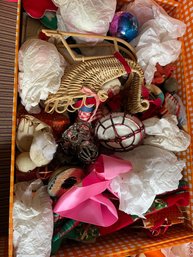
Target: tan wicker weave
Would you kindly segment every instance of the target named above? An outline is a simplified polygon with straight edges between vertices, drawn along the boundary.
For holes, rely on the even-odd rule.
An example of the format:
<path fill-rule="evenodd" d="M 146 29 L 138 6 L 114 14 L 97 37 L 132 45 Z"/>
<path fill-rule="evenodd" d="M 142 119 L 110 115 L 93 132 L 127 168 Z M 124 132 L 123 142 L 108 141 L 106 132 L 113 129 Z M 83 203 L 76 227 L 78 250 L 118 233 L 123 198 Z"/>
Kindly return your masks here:
<path fill-rule="evenodd" d="M 122 63 L 113 56 L 99 57 L 101 58 L 95 57 L 96 58 L 85 57 L 83 62 L 83 57 L 77 57 L 80 59 L 75 58 L 72 54 L 72 58 L 78 61 L 82 60 L 82 62 L 76 62 L 75 64 L 67 66 L 63 75 L 60 88 L 56 94 L 50 94 L 48 98 L 45 102 L 45 112 L 51 112 L 55 111 L 59 113 L 63 113 L 67 110 L 73 112 L 85 105 L 86 99 L 91 96 L 94 97 L 103 102 L 108 98 L 107 94 L 103 89 L 102 91 L 102 86 L 107 82 L 127 74 L 127 73 Z M 126 58 L 126 61 L 131 68 L 131 73 L 126 84 L 125 98 L 126 96 L 127 101 L 125 105 L 125 111 L 132 114 L 143 111 L 148 109 L 149 105 L 148 101 L 141 99 L 141 88 L 144 79 L 143 72 L 138 64 L 135 62 Z M 82 99 L 82 104 L 77 109 L 75 106 L 77 99 Z M 60 36 L 66 33 L 56 32 L 55 31 L 54 36 Z M 83 88 L 87 88 L 91 91 L 87 93 L 83 92 Z M 49 34 L 46 30 L 46 35 L 53 35 L 49 30 Z M 60 40 L 67 42 L 63 38 Z"/>

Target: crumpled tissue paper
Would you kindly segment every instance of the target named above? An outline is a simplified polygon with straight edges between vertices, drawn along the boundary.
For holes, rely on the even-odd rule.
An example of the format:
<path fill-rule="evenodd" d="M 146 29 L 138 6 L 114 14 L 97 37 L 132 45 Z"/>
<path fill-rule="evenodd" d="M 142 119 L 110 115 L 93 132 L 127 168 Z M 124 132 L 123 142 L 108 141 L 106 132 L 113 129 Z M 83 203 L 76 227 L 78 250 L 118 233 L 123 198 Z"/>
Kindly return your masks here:
<path fill-rule="evenodd" d="M 50 92 L 51 93 L 56 93 L 60 86 L 62 76 L 63 76 L 66 63 L 63 56 L 59 53 L 56 47 L 51 43 L 38 39 L 30 39 L 25 42 L 21 47 L 19 51 L 19 94 L 21 98 L 21 101 L 27 111 L 31 113 L 36 113 L 40 112 L 39 104 L 40 100 L 46 100 Z"/>
<path fill-rule="evenodd" d="M 172 153 L 163 149 L 154 146 L 142 145 L 129 152 L 124 152 L 116 153 L 116 157 L 117 156 L 132 163 L 133 168 L 130 173 L 122 174 L 113 179 L 110 185 L 113 192 L 118 194 L 119 200 L 120 201 L 119 208 L 121 210 L 128 214 L 135 215 L 144 218 L 144 214 L 145 214 L 152 204 L 155 196 L 169 191 L 176 190 L 178 187 L 179 181 L 182 177 L 181 171 L 185 166 L 185 162 L 181 160 L 178 160 L 176 156 Z"/>
<path fill-rule="evenodd" d="M 191 242 L 189 243 L 183 244 L 175 246 L 169 248 L 161 249 L 161 251 L 164 255 L 166 257 L 191 257 L 192 255 L 193 243 Z"/>
<path fill-rule="evenodd" d="M 177 117 L 174 115 L 167 114 L 169 115 L 166 115 L 160 119 L 156 117 L 154 117 L 144 120 L 143 123 L 145 127 L 145 133 L 148 135 L 144 138 L 143 143 L 143 144 L 148 145 L 152 145 L 171 151 L 178 152 L 187 150 L 187 149 L 190 144 L 191 138 L 189 134 L 182 130 L 177 126 L 178 122 Z"/>
<path fill-rule="evenodd" d="M 50 257 L 51 249 L 51 243 L 53 231 L 53 220 L 52 203 L 50 198 L 47 192 L 47 188 L 43 185 L 42 181 L 39 179 L 32 182 L 20 182 L 15 185 L 15 192 L 13 212 L 13 230 L 14 228 L 13 238 L 15 255 L 18 257 Z"/>
<path fill-rule="evenodd" d="M 38 131 L 34 133 L 34 135 L 33 140 L 30 148 L 30 152 L 29 152 L 31 160 L 35 163 L 37 167 L 40 167 L 48 164 L 53 158 L 56 151 L 58 145 L 57 145 L 53 136 L 50 132 L 42 131 Z"/>
<path fill-rule="evenodd" d="M 138 62 L 141 66 L 144 72 L 144 76 L 147 84 L 151 84 L 156 68 L 156 62 L 163 66 L 175 61 L 178 57 L 181 51 L 181 42 L 177 38 L 183 36 L 186 30 L 186 25 L 181 21 L 173 18 L 166 13 L 161 6 L 157 5 L 154 1 L 150 0 L 137 0 L 126 9 L 134 14 L 138 13 L 135 11 L 140 9 L 139 19 L 141 24 L 142 25 L 140 29 L 139 34 L 130 44 L 136 48 L 136 53 L 138 60 Z"/>
<path fill-rule="evenodd" d="M 116 6 L 116 0 L 80 0 L 82 1 L 76 0 L 53 0 L 54 4 L 59 7 L 57 12 L 58 26 L 58 30 L 69 32 L 74 32 L 86 34 L 92 34 L 105 35 L 108 31 L 110 23 L 112 20 L 115 12 Z M 100 39 L 86 38 L 76 37 L 79 41 L 94 42 L 101 41 Z"/>

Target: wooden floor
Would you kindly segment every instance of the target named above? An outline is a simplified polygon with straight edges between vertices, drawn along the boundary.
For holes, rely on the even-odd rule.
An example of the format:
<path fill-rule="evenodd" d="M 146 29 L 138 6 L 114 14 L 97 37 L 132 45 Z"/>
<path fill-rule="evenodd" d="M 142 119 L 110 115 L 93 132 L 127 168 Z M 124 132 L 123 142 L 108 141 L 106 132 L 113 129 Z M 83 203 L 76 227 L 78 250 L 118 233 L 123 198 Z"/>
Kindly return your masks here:
<path fill-rule="evenodd" d="M 0 237 L 0 256 L 3 257 L 7 257 L 8 255 L 8 238 L 6 237 Z"/>
<path fill-rule="evenodd" d="M 11 147 L 11 140 L 12 118 L 13 89 L 14 75 L 15 42 L 16 19 L 17 11 L 17 3 L 13 3 L 2 0 L 0 2 L 0 237 L 8 234 L 8 219 L 9 215 L 8 211 L 9 205 L 9 185 L 10 169 Z M 6 249 L 7 245 L 5 238 L 0 240 L 0 256 L 6 257 L 7 253 L 3 254 L 1 253 Z"/>

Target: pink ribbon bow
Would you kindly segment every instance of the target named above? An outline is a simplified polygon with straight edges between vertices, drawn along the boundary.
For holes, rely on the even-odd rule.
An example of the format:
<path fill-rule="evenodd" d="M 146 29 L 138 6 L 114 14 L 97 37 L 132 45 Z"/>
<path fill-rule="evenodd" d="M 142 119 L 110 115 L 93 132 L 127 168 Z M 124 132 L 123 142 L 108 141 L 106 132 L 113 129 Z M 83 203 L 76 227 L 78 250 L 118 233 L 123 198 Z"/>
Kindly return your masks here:
<path fill-rule="evenodd" d="M 100 155 L 97 161 L 92 165 L 90 174 L 83 179 L 81 187 L 74 186 L 60 197 L 54 208 L 54 212 L 58 214 L 63 217 L 70 218 L 79 221 L 100 226 L 107 227 L 112 225 L 118 220 L 118 216 L 117 211 L 115 207 L 111 201 L 105 196 L 102 193 L 108 188 L 111 192 L 110 186 L 111 180 L 120 174 L 125 173 L 130 171 L 132 167 L 131 163 L 127 161 L 113 157 L 104 155 Z"/>

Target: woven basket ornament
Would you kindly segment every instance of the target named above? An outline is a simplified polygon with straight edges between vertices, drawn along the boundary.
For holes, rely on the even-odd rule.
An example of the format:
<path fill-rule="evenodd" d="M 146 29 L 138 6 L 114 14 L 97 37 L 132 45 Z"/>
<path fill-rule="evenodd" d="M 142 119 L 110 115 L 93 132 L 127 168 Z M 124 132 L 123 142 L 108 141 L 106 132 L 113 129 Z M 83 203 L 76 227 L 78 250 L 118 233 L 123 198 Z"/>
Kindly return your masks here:
<path fill-rule="evenodd" d="M 127 58 L 125 58 L 123 63 L 116 56 L 108 56 L 104 57 L 98 57 L 85 59 L 85 58 L 78 60 L 81 62 L 75 62 L 74 64 L 67 67 L 62 78 L 61 85 L 56 94 L 50 94 L 48 98 L 45 102 L 45 111 L 50 113 L 54 111 L 61 113 L 66 111 L 73 112 L 79 109 L 83 106 L 86 106 L 86 99 L 89 97 L 94 97 L 97 103 L 106 101 L 108 97 L 107 92 L 102 89 L 103 85 L 107 82 L 124 75 L 129 74 L 125 66 L 129 67 L 130 71 L 128 82 L 126 84 L 126 93 L 127 101 L 125 105 L 125 111 L 134 114 L 148 109 L 149 105 L 148 101 L 141 98 L 141 88 L 144 78 L 142 69 L 136 62 Z M 48 36 L 53 36 L 57 38 L 60 38 L 71 55 L 71 53 L 67 47 L 63 32 L 52 33 L 52 31 L 43 31 Z M 80 99 L 82 100 L 80 106 L 76 107 L 75 104 Z M 73 55 L 70 56 L 75 59 Z"/>

